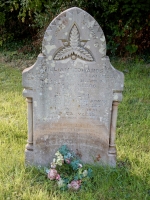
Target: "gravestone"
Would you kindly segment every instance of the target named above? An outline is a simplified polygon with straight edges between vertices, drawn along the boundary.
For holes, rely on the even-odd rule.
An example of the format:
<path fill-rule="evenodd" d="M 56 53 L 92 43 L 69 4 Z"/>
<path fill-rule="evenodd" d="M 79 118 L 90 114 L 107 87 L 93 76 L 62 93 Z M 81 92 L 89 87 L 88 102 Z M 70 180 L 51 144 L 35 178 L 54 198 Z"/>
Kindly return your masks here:
<path fill-rule="evenodd" d="M 97 163 L 106 165 L 115 166 L 116 162 L 115 132 L 116 128 L 117 112 L 118 103 L 122 100 L 122 96 L 124 77 L 122 73 L 113 68 L 106 54 L 106 45 L 104 33 L 95 19 L 86 12 L 76 7 L 74 7 L 63 12 L 54 19 L 48 27 L 45 33 L 42 45 L 42 52 L 38 57 L 36 63 L 23 71 L 23 85 L 24 89 L 23 94 L 27 99 L 28 105 L 28 141 L 25 152 L 26 164 L 46 166 L 49 165 L 53 158 L 55 153 L 61 145 L 66 145 L 78 155 L 84 163 Z"/>

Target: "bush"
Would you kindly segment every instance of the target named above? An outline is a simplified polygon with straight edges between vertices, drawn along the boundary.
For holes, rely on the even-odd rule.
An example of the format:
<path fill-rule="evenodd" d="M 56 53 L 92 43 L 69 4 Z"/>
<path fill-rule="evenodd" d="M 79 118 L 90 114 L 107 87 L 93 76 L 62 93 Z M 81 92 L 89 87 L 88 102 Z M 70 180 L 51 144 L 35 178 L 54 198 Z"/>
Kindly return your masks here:
<path fill-rule="evenodd" d="M 1 25 L 0 34 L 0 45 L 1 45 L 8 40 L 28 38 L 32 39 L 32 45 L 37 48 L 41 45 L 41 41 L 43 37 L 43 34 L 46 28 L 52 19 L 62 11 L 68 8 L 75 6 L 79 7 L 85 10 L 91 14 L 99 23 L 103 30 L 107 40 L 107 44 L 108 54 L 115 55 L 126 56 L 137 53 L 142 53 L 146 51 L 150 50 L 150 39 L 149 35 L 150 27 L 150 15 L 149 13 L 150 1 L 140 0 L 105 0 L 107 1 L 99 0 L 95 0 L 91 1 L 85 0 L 70 0 L 66 1 L 60 0 L 55 1 L 49 0 L 50 1 L 42 0 L 12 0 L 6 1 L 2 0 L 0 4 L 0 27 Z"/>

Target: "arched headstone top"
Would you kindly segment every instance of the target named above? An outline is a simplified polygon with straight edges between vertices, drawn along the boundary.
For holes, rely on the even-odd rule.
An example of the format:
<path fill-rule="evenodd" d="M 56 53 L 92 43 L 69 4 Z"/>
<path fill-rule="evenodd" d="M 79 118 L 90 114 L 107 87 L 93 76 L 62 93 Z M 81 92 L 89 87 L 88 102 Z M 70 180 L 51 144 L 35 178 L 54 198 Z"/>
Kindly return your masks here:
<path fill-rule="evenodd" d="M 77 58 L 90 62 L 93 61 L 97 62 L 98 60 L 106 55 L 106 45 L 104 33 L 99 25 L 93 17 L 82 9 L 74 7 L 63 12 L 59 15 L 51 22 L 46 31 L 44 36 L 42 48 L 42 53 L 50 60 L 60 60 L 70 58 L 74 60 Z"/>

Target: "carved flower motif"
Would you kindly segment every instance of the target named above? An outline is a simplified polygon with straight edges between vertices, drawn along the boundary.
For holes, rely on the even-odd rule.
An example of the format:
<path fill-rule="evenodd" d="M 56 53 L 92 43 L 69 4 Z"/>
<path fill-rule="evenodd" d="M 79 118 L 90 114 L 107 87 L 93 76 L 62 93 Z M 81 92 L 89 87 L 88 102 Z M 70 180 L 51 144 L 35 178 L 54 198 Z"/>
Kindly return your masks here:
<path fill-rule="evenodd" d="M 94 61 L 94 59 L 90 51 L 85 47 L 84 46 L 87 41 L 86 40 L 80 41 L 80 36 L 79 31 L 76 25 L 74 24 L 70 32 L 68 41 L 64 40 L 66 41 L 62 40 L 62 41 L 64 45 L 64 47 L 63 47 L 56 52 L 54 56 L 54 60 L 60 60 L 65 59 L 69 57 L 74 60 L 78 57 L 79 58 L 88 61 Z"/>

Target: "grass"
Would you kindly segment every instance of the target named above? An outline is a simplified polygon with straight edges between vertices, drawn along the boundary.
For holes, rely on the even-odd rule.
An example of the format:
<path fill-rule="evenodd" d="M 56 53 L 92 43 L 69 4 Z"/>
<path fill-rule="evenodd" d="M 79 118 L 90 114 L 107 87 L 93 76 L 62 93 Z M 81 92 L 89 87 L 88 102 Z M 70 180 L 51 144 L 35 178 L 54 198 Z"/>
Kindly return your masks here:
<path fill-rule="evenodd" d="M 113 61 L 114 67 L 125 73 L 125 84 L 123 101 L 119 106 L 117 126 L 116 143 L 118 152 L 117 161 L 117 167 L 115 168 L 92 166 L 94 176 L 93 180 L 87 183 L 86 189 L 75 192 L 63 192 L 58 189 L 42 174 L 35 168 L 25 168 L 24 163 L 24 151 L 27 138 L 26 102 L 22 96 L 21 75 L 21 71 L 17 65 L 12 62 L 5 62 L 1 60 L 0 67 L 0 200 L 67 200 L 123 200 L 150 200 L 150 115 L 150 65 L 138 60 L 130 61 L 122 61 L 124 60 Z"/>

